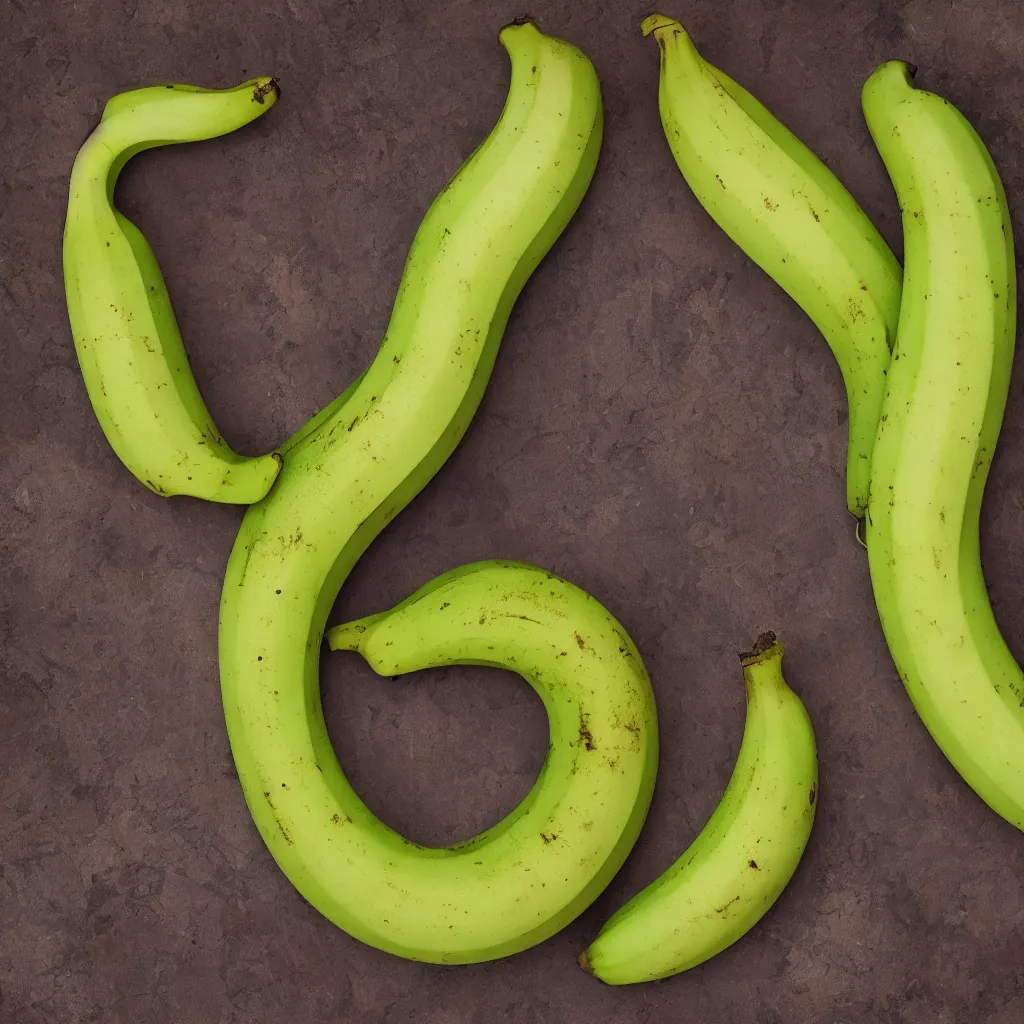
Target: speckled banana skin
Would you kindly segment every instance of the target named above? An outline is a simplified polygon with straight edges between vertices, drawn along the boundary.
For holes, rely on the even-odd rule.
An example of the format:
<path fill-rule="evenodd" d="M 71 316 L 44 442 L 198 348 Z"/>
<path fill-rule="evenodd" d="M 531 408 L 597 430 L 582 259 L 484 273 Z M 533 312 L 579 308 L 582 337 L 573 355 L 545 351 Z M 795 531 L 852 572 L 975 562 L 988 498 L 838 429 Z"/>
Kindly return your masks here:
<path fill-rule="evenodd" d="M 842 373 L 848 399 L 847 506 L 855 516 L 863 517 L 867 505 L 871 454 L 899 312 L 902 279 L 899 264 L 873 225 L 836 176 L 792 133 L 743 88 L 700 56 L 681 24 L 663 15 L 650 15 L 642 24 L 643 34 L 653 34 L 661 50 L 659 106 L 666 139 L 685 180 L 708 213 L 739 247 L 777 282 L 811 318 L 828 342 Z"/>
<path fill-rule="evenodd" d="M 208 90 L 186 85 L 150 87 L 119 94 L 107 102 L 100 122 L 78 152 L 72 172 L 63 247 L 65 289 L 71 329 L 90 402 L 111 447 L 131 473 L 153 492 L 166 496 L 183 494 L 227 503 L 248 504 L 264 497 L 280 470 L 281 458 L 275 453 L 252 458 L 236 454 L 222 438 L 202 398 L 190 367 L 163 278 L 150 246 L 137 227 L 112 205 L 117 177 L 131 156 L 151 147 L 207 139 L 236 130 L 267 111 L 279 95 L 273 79 L 260 77 L 227 90 Z"/>
<path fill-rule="evenodd" d="M 739 755 L 721 802 L 697 838 L 669 869 L 615 913 L 580 960 L 582 966 L 607 983 L 621 985 L 666 978 L 702 963 L 744 936 L 775 903 L 797 868 L 809 838 L 817 806 L 818 769 L 813 729 L 803 704 L 782 676 L 782 649 L 772 633 L 762 635 L 751 653 L 741 656 L 747 695 L 747 718 Z"/>
<path fill-rule="evenodd" d="M 377 356 L 363 377 L 284 448 L 284 467 L 270 495 L 247 512 L 229 561 L 221 603 L 220 658 L 223 701 L 232 751 L 249 808 L 271 854 L 302 895 L 326 917 L 363 942 L 409 958 L 453 964 L 488 959 L 522 949 L 556 930 L 561 919 L 523 907 L 501 919 L 489 902 L 490 855 L 477 864 L 471 852 L 419 849 L 373 820 L 342 773 L 324 726 L 319 694 L 319 657 L 327 616 L 348 573 L 381 530 L 430 480 L 460 441 L 482 397 L 511 308 L 525 282 L 576 211 L 594 172 L 602 136 L 602 104 L 595 69 L 580 51 L 527 23 L 508 25 L 499 36 L 511 59 L 511 85 L 498 125 L 431 205 L 412 244 L 387 332 Z M 564 886 L 578 882 L 582 893 L 596 864 L 556 877 L 540 865 L 558 863 L 563 835 L 546 843 L 536 830 L 537 878 L 550 885 L 564 914 Z M 573 718 L 579 739 L 580 709 L 574 704 Z"/>
<path fill-rule="evenodd" d="M 907 270 L 899 327 L 875 449 L 867 530 L 869 562 L 875 599 L 891 653 L 912 702 L 936 742 L 969 785 L 1002 817 L 1024 830 L 1024 677 L 1001 635 L 990 606 L 980 559 L 978 515 L 1007 399 L 1016 332 L 1016 278 L 1012 231 L 1003 186 L 986 148 L 966 119 L 946 99 L 914 87 L 907 64 L 890 62 L 879 67 L 864 86 L 863 103 L 867 123 L 895 187 L 902 211 Z"/>

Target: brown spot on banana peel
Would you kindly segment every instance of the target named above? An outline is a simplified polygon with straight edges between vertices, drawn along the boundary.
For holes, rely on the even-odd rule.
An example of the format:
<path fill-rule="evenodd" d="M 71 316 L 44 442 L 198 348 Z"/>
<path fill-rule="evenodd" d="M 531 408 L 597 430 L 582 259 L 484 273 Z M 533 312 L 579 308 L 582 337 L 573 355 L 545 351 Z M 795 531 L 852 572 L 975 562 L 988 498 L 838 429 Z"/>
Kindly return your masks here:
<path fill-rule="evenodd" d="M 586 750 L 591 751 L 595 750 L 596 746 L 589 728 L 589 715 L 580 708 L 579 740 Z"/>

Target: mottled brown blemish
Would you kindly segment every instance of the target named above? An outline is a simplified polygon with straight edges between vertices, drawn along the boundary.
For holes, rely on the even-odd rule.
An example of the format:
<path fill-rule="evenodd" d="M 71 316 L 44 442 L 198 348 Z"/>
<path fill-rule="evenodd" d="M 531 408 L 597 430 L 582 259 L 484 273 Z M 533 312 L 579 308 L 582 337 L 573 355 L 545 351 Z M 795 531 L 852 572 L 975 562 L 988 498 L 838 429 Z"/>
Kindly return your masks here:
<path fill-rule="evenodd" d="M 589 714 L 580 709 L 579 740 L 586 750 L 591 751 L 596 749 L 592 734 L 589 728 Z"/>
<path fill-rule="evenodd" d="M 263 85 L 254 88 L 253 93 L 252 100 L 258 104 L 263 105 L 267 96 L 273 94 L 276 98 L 280 98 L 280 88 L 276 79 L 271 78 L 268 82 Z"/>
<path fill-rule="evenodd" d="M 771 631 L 766 631 L 759 634 L 750 650 L 739 654 L 740 662 L 745 666 L 751 662 L 755 661 L 767 652 L 771 647 L 777 643 L 777 638 L 775 633 Z"/>
<path fill-rule="evenodd" d="M 751 859 L 748 863 L 750 868 L 756 870 L 760 870 L 759 866 L 755 860 Z"/>
<path fill-rule="evenodd" d="M 548 844 L 557 839 L 558 835 L 554 833 L 549 833 L 541 832 L 540 835 L 544 843 Z"/>
<path fill-rule="evenodd" d="M 586 645 L 584 640 L 577 631 L 574 635 L 578 646 L 581 650 L 585 649 Z"/>
<path fill-rule="evenodd" d="M 813 784 L 810 789 L 809 796 L 809 804 L 813 806 L 816 801 L 816 788 Z"/>

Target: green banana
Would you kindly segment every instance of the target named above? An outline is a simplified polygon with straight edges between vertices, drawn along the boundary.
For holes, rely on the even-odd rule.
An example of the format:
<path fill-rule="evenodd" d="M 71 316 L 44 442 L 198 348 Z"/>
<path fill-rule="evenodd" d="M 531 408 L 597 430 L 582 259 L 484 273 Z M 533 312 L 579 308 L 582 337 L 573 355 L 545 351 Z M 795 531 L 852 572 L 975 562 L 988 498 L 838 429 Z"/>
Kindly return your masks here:
<path fill-rule="evenodd" d="M 615 913 L 580 959 L 581 965 L 606 983 L 619 985 L 661 979 L 698 965 L 738 940 L 758 922 L 779 897 L 795 871 L 810 836 L 817 804 L 817 760 L 812 726 L 801 701 L 787 685 L 781 671 L 782 649 L 772 632 L 760 636 L 752 652 L 741 656 L 747 695 L 746 722 L 739 755 L 721 802 L 695 841 L 670 868 Z"/>
<path fill-rule="evenodd" d="M 989 603 L 980 558 L 978 521 L 984 488 L 1005 409 L 1016 331 L 1016 275 L 1011 225 L 1003 186 L 986 148 L 966 119 L 947 100 L 913 86 L 909 66 L 896 61 L 883 64 L 867 79 L 862 98 L 865 119 L 900 200 L 905 242 L 905 282 L 897 339 L 874 450 L 867 535 L 870 572 L 876 604 L 891 654 L 915 708 L 943 752 L 978 795 L 1006 820 L 1024 830 L 1024 677 L 1002 638 Z"/>
<path fill-rule="evenodd" d="M 139 229 L 113 206 L 113 193 L 118 176 L 129 158 L 150 147 L 212 138 L 238 129 L 268 110 L 278 97 L 273 78 L 257 78 L 227 90 L 207 90 L 185 85 L 150 87 L 119 94 L 108 100 L 99 124 L 80 149 L 72 170 L 63 248 L 65 288 L 70 324 L 89 399 L 109 443 L 126 467 L 149 489 L 160 495 L 184 494 L 229 503 L 251 504 L 266 494 L 280 470 L 281 458 L 273 453 L 253 458 L 238 455 L 224 442 L 202 399 L 190 367 L 160 269 L 151 248 Z"/>
<path fill-rule="evenodd" d="M 679 22 L 656 13 L 643 20 L 642 32 L 654 35 L 661 50 L 659 104 L 665 136 L 683 176 L 703 207 L 734 242 L 793 298 L 823 334 L 840 366 L 848 398 L 847 506 L 854 515 L 862 518 L 867 506 L 871 454 L 899 312 L 902 276 L 899 264 L 871 222 L 835 175 L 795 136 L 743 88 L 701 57 Z"/>
<path fill-rule="evenodd" d="M 511 83 L 498 124 L 431 205 L 413 241 L 380 352 L 361 379 L 291 442 L 273 492 L 248 510 L 229 560 L 222 598 L 219 641 L 222 693 L 232 751 L 249 808 L 271 853 L 296 887 L 319 911 L 360 940 L 409 958 L 448 962 L 481 960 L 511 952 L 550 934 L 559 924 L 518 907 L 505 925 L 491 910 L 458 894 L 484 892 L 473 857 L 457 851 L 422 851 L 372 821 L 343 775 L 325 729 L 319 695 L 319 656 L 327 616 L 348 573 L 379 532 L 427 483 L 457 446 L 481 400 L 511 308 L 523 285 L 577 210 L 595 171 L 603 125 L 599 82 L 591 62 L 578 50 L 524 22 L 504 27 L 499 37 L 511 60 Z M 576 878 L 586 896 L 585 871 L 562 877 L 560 887 Z"/>
<path fill-rule="evenodd" d="M 302 814 L 300 841 L 318 849 L 316 873 L 324 887 L 336 876 L 330 916 L 353 935 L 402 955 L 448 963 L 477 961 L 516 952 L 551 936 L 581 912 L 607 885 L 635 843 L 650 804 L 657 764 L 657 736 L 653 694 L 641 658 L 622 626 L 592 597 L 547 571 L 521 563 L 483 562 L 459 568 L 429 583 L 392 610 L 337 627 L 327 635 L 331 649 L 359 650 L 377 673 L 388 676 L 457 663 L 497 666 L 520 673 L 543 699 L 551 728 L 546 760 L 533 790 L 508 817 L 481 835 L 450 849 L 427 849 L 411 845 L 374 818 L 350 788 L 338 787 Z M 259 807 L 265 832 L 274 832 L 273 814 L 290 814 L 302 797 Z M 340 834 L 331 817 L 340 813 L 349 820 Z"/>

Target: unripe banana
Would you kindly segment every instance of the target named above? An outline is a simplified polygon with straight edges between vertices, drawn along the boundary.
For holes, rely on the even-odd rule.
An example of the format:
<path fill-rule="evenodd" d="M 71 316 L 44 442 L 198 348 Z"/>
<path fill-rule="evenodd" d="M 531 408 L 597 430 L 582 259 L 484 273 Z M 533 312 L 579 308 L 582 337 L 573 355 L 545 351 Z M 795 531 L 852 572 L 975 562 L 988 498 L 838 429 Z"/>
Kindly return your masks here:
<path fill-rule="evenodd" d="M 871 222 L 835 175 L 795 136 L 743 88 L 701 57 L 680 23 L 662 15 L 651 15 L 642 22 L 642 32 L 654 35 L 661 50 L 659 105 L 666 138 L 683 176 L 703 207 L 735 243 L 794 299 L 824 335 L 842 371 L 849 407 L 846 504 L 859 519 L 867 507 L 871 454 L 899 312 L 901 277 L 899 264 Z"/>
<path fill-rule="evenodd" d="M 482 960 L 523 948 L 557 929 L 560 917 L 546 919 L 524 903 L 504 922 L 470 896 L 486 891 L 478 863 L 458 850 L 421 850 L 373 823 L 339 767 L 325 728 L 319 696 L 319 656 L 327 616 L 348 573 L 379 532 L 420 491 L 455 449 L 481 400 L 512 305 L 526 281 L 578 208 L 595 169 L 603 130 L 600 88 L 593 66 L 579 50 L 524 23 L 507 26 L 499 36 L 511 59 L 511 81 L 505 107 L 495 128 L 431 205 L 413 241 L 386 334 L 375 360 L 355 386 L 294 438 L 272 493 L 248 510 L 229 560 L 222 598 L 219 647 L 223 701 L 232 751 L 248 805 L 271 853 L 294 885 L 319 911 L 360 940 L 409 958 L 447 962 Z M 559 889 L 558 905 L 574 878 L 584 894 L 591 866 L 556 877 L 545 867 L 540 880 Z M 553 839 L 543 864 L 561 864 Z M 577 661 L 584 649 L 562 646 Z"/>
<path fill-rule="evenodd" d="M 810 835 L 817 804 L 817 758 L 812 727 L 802 702 L 786 684 L 781 671 L 782 650 L 773 633 L 761 635 L 752 652 L 741 656 L 747 695 L 747 717 L 739 755 L 722 800 L 698 837 L 668 870 L 616 912 L 580 959 L 581 966 L 609 984 L 628 984 L 665 978 L 702 963 L 746 934 L 775 903 L 796 870 Z"/>
<path fill-rule="evenodd" d="M 356 937 L 404 955 L 450 963 L 484 960 L 521 950 L 550 936 L 579 914 L 608 884 L 635 843 L 649 807 L 657 766 L 657 736 L 653 694 L 641 658 L 622 626 L 592 597 L 547 571 L 521 563 L 481 562 L 457 569 L 428 584 L 392 610 L 338 627 L 328 633 L 330 648 L 359 650 L 377 673 L 388 676 L 453 664 L 481 664 L 509 669 L 522 675 L 542 698 L 549 718 L 550 744 L 536 786 L 509 816 L 477 837 L 445 851 L 411 845 L 375 819 L 351 789 L 334 788 L 346 825 L 340 831 L 321 806 L 319 828 L 301 832 L 303 843 L 320 845 L 320 876 L 337 871 L 336 890 L 345 898 L 334 919 Z M 273 831 L 275 813 L 287 819 L 309 796 L 287 790 L 262 807 L 264 831 Z"/>
<path fill-rule="evenodd" d="M 251 459 L 237 454 L 224 442 L 196 386 L 157 260 L 142 233 L 113 206 L 113 192 L 119 172 L 134 154 L 154 146 L 207 139 L 234 131 L 267 111 L 278 97 L 274 80 L 260 77 L 228 90 L 207 90 L 185 85 L 143 88 L 115 96 L 106 104 L 101 121 L 80 149 L 72 171 L 63 252 L 66 297 L 72 333 L 90 402 L 110 445 L 127 468 L 150 489 L 160 495 L 184 494 L 223 502 L 249 504 L 265 496 L 280 470 L 280 457 L 273 453 Z"/>
<path fill-rule="evenodd" d="M 1024 677 L 1002 638 L 989 603 L 980 558 L 978 523 L 981 501 L 1006 402 L 1016 330 L 1016 276 L 1011 225 L 1003 186 L 986 148 L 966 119 L 945 99 L 914 87 L 908 65 L 895 61 L 881 65 L 867 81 L 862 96 L 866 121 L 895 187 L 902 211 L 906 269 L 898 333 L 875 447 L 867 530 L 869 562 L 875 599 L 890 651 L 911 699 L 929 731 L 959 773 L 997 813 L 1024 830 Z"/>

